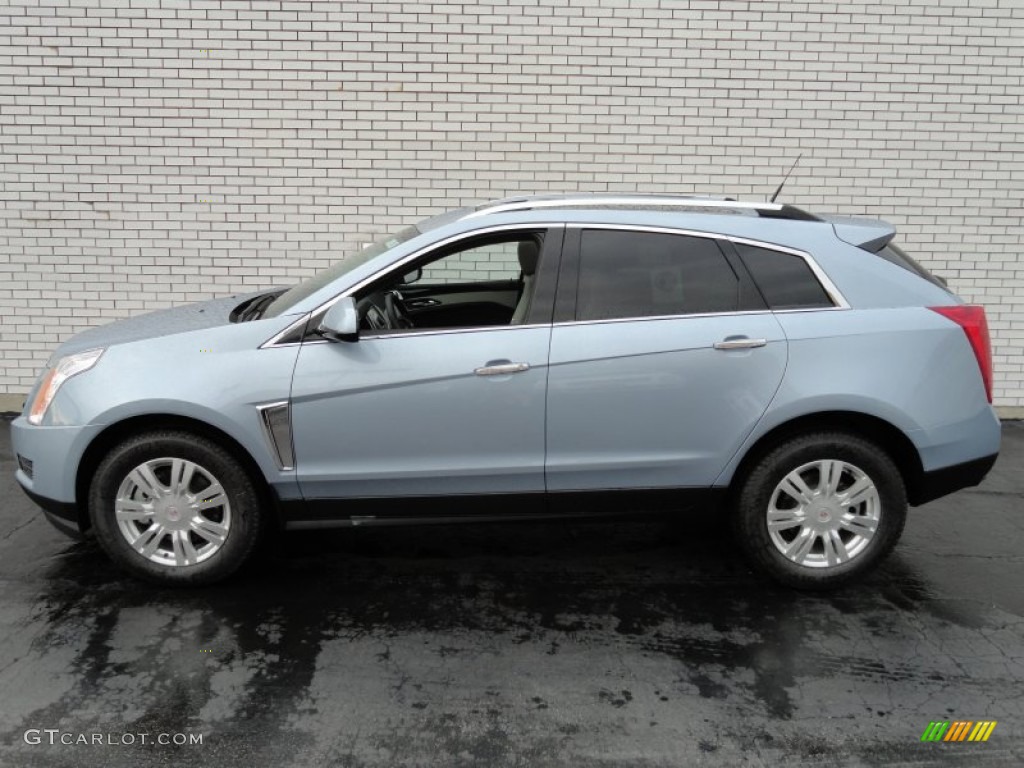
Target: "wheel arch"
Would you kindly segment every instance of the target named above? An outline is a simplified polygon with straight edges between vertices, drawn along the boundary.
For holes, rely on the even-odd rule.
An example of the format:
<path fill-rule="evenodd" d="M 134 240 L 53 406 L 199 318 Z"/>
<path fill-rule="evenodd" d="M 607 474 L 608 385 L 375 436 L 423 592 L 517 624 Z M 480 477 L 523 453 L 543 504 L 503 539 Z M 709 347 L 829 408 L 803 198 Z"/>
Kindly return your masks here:
<path fill-rule="evenodd" d="M 889 454 L 903 478 L 909 503 L 915 506 L 921 502 L 924 471 L 918 450 L 908 436 L 898 427 L 879 417 L 860 412 L 836 410 L 811 413 L 795 417 L 774 427 L 756 440 L 745 453 L 732 474 L 729 488 L 737 488 L 736 479 L 744 477 L 758 461 L 777 445 L 792 437 L 810 432 L 838 430 L 863 437 L 877 444 Z"/>
<path fill-rule="evenodd" d="M 75 495 L 79 527 L 84 533 L 92 527 L 88 507 L 89 486 L 99 465 L 114 446 L 131 436 L 146 432 L 169 429 L 187 432 L 203 437 L 217 443 L 237 458 L 251 479 L 267 510 L 273 515 L 273 522 L 280 522 L 280 512 L 277 497 L 255 459 L 242 443 L 223 430 L 202 420 L 177 414 L 159 413 L 130 416 L 109 425 L 90 442 L 79 461 L 75 484 Z"/>

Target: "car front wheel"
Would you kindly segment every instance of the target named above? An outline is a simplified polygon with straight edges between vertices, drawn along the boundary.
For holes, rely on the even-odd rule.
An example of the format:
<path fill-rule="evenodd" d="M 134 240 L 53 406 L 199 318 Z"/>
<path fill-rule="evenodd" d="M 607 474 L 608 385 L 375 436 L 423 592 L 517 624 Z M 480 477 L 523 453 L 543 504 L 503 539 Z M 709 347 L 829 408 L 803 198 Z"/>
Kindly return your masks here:
<path fill-rule="evenodd" d="M 803 589 L 825 589 L 841 586 L 867 573 L 891 551 L 903 531 L 907 507 L 906 492 L 900 472 L 882 448 L 859 436 L 826 432 L 797 436 L 775 447 L 753 466 L 739 485 L 733 522 L 740 546 L 755 567 L 783 584 Z"/>
<path fill-rule="evenodd" d="M 245 562 L 257 544 L 263 519 L 259 496 L 250 477 L 240 463 L 220 445 L 205 438 L 183 432 L 163 431 L 134 436 L 115 447 L 102 461 L 90 486 L 89 510 L 98 542 L 113 560 L 133 574 L 160 583 L 190 585 L 207 584 L 227 577 Z"/>

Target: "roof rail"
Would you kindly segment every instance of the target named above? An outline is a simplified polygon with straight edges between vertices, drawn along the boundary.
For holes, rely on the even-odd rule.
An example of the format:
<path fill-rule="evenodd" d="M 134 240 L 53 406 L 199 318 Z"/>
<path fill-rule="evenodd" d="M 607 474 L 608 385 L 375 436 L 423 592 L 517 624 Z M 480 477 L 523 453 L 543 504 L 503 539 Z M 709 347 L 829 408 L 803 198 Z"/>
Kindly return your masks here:
<path fill-rule="evenodd" d="M 775 203 L 738 201 L 728 198 L 647 195 L 604 195 L 597 194 L 584 196 L 545 196 L 510 198 L 487 202 L 461 218 L 468 219 L 500 213 L 550 208 L 582 208 L 586 207 L 623 208 L 661 208 L 670 207 L 703 209 L 726 212 L 751 212 L 763 217 L 810 221 L 820 221 L 818 217 L 792 205 Z"/>

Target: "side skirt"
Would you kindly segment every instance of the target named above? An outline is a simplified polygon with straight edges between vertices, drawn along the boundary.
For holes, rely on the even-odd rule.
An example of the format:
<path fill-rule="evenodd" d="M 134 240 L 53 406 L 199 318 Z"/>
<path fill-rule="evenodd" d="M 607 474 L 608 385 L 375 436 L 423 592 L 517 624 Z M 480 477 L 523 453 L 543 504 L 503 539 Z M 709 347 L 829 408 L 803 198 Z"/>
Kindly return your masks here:
<path fill-rule="evenodd" d="M 284 526 L 288 530 L 367 526 L 468 523 L 632 515 L 645 512 L 684 511 L 699 508 L 718 507 L 725 495 L 725 488 L 657 488 L 653 489 L 621 489 L 519 494 L 494 494 L 414 497 L 364 497 L 340 499 L 278 500 Z"/>

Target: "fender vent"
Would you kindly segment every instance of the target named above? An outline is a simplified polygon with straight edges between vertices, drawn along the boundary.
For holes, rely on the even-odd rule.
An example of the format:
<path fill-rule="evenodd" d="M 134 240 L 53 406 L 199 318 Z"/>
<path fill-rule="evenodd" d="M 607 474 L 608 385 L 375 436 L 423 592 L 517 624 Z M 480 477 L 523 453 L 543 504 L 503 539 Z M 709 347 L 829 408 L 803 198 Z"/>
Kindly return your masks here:
<path fill-rule="evenodd" d="M 258 407 L 265 438 L 280 470 L 294 470 L 294 463 L 290 416 L 290 407 L 288 402 L 277 402 Z"/>

